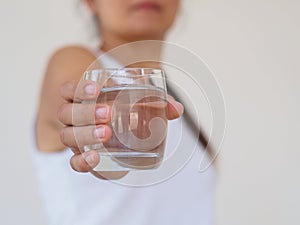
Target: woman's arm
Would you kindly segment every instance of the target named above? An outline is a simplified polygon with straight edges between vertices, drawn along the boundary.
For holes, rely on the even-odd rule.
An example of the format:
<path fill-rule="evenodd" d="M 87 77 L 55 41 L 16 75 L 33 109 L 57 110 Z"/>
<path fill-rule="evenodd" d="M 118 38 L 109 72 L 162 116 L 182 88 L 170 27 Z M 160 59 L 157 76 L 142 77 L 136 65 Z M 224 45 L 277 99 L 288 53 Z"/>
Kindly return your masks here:
<path fill-rule="evenodd" d="M 37 120 L 37 138 L 37 144 L 40 151 L 47 152 L 55 152 L 60 151 L 68 147 L 74 152 L 74 156 L 71 158 L 70 163 L 73 169 L 79 172 L 91 172 L 95 175 L 101 178 L 112 179 L 117 179 L 125 175 L 128 172 L 101 172 L 101 175 L 91 170 L 96 166 L 100 160 L 97 152 L 93 150 L 82 154 L 79 150 L 78 141 L 75 137 L 74 133 L 81 135 L 76 136 L 82 138 L 79 142 L 83 144 L 92 143 L 104 142 L 108 140 L 111 135 L 111 129 L 105 124 L 110 121 L 111 109 L 107 106 L 97 104 L 94 108 L 78 103 L 82 100 L 96 100 L 100 92 L 100 84 L 90 81 L 82 81 L 78 83 L 82 76 L 85 70 L 95 63 L 96 57 L 86 49 L 78 47 L 67 47 L 56 52 L 51 58 L 48 65 L 43 83 Z M 183 112 L 183 106 L 178 102 L 169 97 L 167 111 L 168 115 L 168 119 L 174 119 L 179 117 Z M 107 118 L 97 118 L 97 109 L 107 107 Z M 99 132 L 97 133 L 95 127 L 91 125 L 96 117 L 96 128 L 102 128 L 104 135 Z M 77 113 L 77 117 L 74 121 L 73 114 L 73 108 L 76 108 Z M 92 87 L 88 91 L 87 87 Z M 95 90 L 92 94 L 90 90 Z"/>
<path fill-rule="evenodd" d="M 60 107 L 65 102 L 60 94 L 60 88 L 63 83 L 70 81 L 78 81 L 84 72 L 96 58 L 91 52 L 81 47 L 73 46 L 69 46 L 61 49 L 54 53 L 49 62 L 45 74 L 41 92 L 36 124 L 36 137 L 38 149 L 43 152 L 56 152 L 64 149 L 67 147 L 60 141 L 60 134 L 61 130 L 64 126 L 58 119 L 57 114 Z"/>
<path fill-rule="evenodd" d="M 38 149 L 43 152 L 57 152 L 63 150 L 67 147 L 71 149 L 74 153 L 70 160 L 71 167 L 78 172 L 91 172 L 96 176 L 103 179 L 117 179 L 127 174 L 127 172 L 104 172 L 102 176 L 99 173 L 92 171 L 92 168 L 97 165 L 100 159 L 98 153 L 94 150 L 81 154 L 77 145 L 75 136 L 72 132 L 76 130 L 82 133 L 85 138 L 82 142 L 93 141 L 90 136 L 86 133 L 93 133 L 80 130 L 83 129 L 89 129 L 89 122 L 85 120 L 84 115 L 90 115 L 91 120 L 96 116 L 95 108 L 91 108 L 87 113 L 87 105 L 76 104 L 76 98 L 83 100 L 90 100 L 97 97 L 100 91 L 100 85 L 95 82 L 85 81 L 78 82 L 82 77 L 84 71 L 88 69 L 91 65 L 95 63 L 96 57 L 89 51 L 80 47 L 67 47 L 57 51 L 51 58 L 47 67 L 41 92 L 39 109 L 37 117 L 36 130 L 36 137 Z M 80 125 L 73 121 L 72 107 L 79 107 L 86 112 L 80 114 Z M 98 141 L 106 141 L 110 136 L 110 128 L 104 125 L 106 128 L 105 136 L 96 140 Z M 86 87 L 90 84 L 96 88 L 95 94 L 86 93 Z M 110 118 L 108 115 L 107 119 L 95 120 L 99 124 L 109 122 Z M 107 110 L 109 115 L 110 109 Z"/>

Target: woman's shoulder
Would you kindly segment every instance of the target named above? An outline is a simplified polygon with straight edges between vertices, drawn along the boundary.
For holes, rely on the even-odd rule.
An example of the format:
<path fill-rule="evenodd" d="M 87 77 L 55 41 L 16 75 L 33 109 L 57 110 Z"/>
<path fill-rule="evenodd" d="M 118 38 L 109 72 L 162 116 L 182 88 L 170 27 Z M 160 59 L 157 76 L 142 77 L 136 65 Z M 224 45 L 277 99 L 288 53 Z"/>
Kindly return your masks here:
<path fill-rule="evenodd" d="M 78 45 L 70 45 L 64 46 L 59 48 L 55 50 L 49 58 L 46 70 L 46 77 L 48 76 L 53 77 L 57 77 L 58 79 L 75 80 L 79 78 L 78 76 L 81 76 L 83 72 L 89 68 L 94 64 L 97 63 L 97 58 L 94 52 L 88 48 L 84 46 Z"/>
<path fill-rule="evenodd" d="M 50 63 L 68 64 L 72 64 L 73 66 L 80 65 L 87 63 L 87 62 L 90 63 L 97 59 L 96 58 L 96 57 L 93 51 L 92 51 L 88 48 L 84 46 L 78 45 L 69 45 L 58 48 L 54 51 L 50 57 L 49 62 Z"/>
<path fill-rule="evenodd" d="M 72 56 L 70 55 L 81 56 L 95 56 L 92 50 L 86 46 L 82 45 L 78 45 L 74 44 L 75 45 L 66 45 L 58 48 L 54 51 L 53 56 L 62 56 L 67 55 Z"/>
<path fill-rule="evenodd" d="M 62 125 L 58 121 L 56 116 L 60 105 L 64 103 L 63 99 L 61 98 L 60 91 L 62 84 L 72 81 L 79 81 L 82 77 L 85 71 L 91 67 L 97 60 L 96 56 L 87 48 L 80 46 L 76 46 L 65 46 L 54 51 L 51 55 L 45 70 L 40 95 L 40 103 L 38 109 L 36 127 L 37 131 L 36 133 L 37 145 L 40 150 L 46 152 L 53 152 L 64 149 L 66 147 L 61 143 L 59 133 Z"/>

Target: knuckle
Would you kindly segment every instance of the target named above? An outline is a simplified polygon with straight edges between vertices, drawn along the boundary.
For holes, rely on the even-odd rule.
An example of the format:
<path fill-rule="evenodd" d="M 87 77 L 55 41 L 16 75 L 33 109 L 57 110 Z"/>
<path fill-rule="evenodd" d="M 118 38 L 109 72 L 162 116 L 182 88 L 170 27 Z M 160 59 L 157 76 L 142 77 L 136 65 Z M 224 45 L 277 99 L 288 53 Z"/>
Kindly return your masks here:
<path fill-rule="evenodd" d="M 74 81 L 66 81 L 68 82 L 64 82 L 60 87 L 60 94 L 62 98 L 68 101 L 72 101 L 74 98 L 74 90 L 76 89 L 77 85 L 78 84 Z"/>
<path fill-rule="evenodd" d="M 81 154 L 81 152 L 78 147 L 70 147 L 70 148 L 73 152 L 75 154 Z"/>
<path fill-rule="evenodd" d="M 57 116 L 60 122 L 64 123 L 65 119 L 64 120 L 65 116 L 65 112 L 67 107 L 67 103 L 63 103 L 65 104 L 60 105 L 57 112 Z"/>
<path fill-rule="evenodd" d="M 63 128 L 60 132 L 60 139 L 63 144 L 66 145 L 65 136 L 65 131 L 66 133 L 65 129 L 67 128 Z"/>
<path fill-rule="evenodd" d="M 174 97 L 168 94 L 167 96 L 168 100 L 175 100 Z"/>
<path fill-rule="evenodd" d="M 62 83 L 59 89 L 59 90 L 61 97 L 63 97 L 64 99 L 65 93 L 65 92 L 67 88 L 70 84 L 71 83 L 67 81 L 63 83 Z"/>

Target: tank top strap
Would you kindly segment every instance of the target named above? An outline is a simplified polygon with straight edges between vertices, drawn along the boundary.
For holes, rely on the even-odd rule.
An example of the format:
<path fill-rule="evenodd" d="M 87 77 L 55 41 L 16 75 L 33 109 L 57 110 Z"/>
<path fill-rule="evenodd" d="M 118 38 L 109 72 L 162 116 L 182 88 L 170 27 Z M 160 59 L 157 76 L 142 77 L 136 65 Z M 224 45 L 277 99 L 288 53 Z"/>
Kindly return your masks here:
<path fill-rule="evenodd" d="M 96 50 L 95 52 L 94 50 L 94 53 L 101 65 L 105 68 L 123 68 L 124 66 L 116 60 L 110 56 L 106 53 L 100 50 Z"/>

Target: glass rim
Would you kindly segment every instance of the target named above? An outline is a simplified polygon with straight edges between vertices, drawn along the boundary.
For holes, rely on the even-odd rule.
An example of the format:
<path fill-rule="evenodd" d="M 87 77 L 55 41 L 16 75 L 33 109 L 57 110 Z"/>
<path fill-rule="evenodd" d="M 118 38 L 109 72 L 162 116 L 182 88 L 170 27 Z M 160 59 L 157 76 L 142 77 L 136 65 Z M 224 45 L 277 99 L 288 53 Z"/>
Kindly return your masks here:
<path fill-rule="evenodd" d="M 160 75 L 164 76 L 164 71 L 163 69 L 151 68 L 105 68 L 101 69 L 94 69 L 86 70 L 84 73 L 84 79 L 87 79 L 87 76 L 92 75 L 101 75 L 101 74 L 106 72 L 110 72 L 110 74 L 108 74 L 112 77 L 116 76 L 117 77 L 132 77 L 147 76 Z M 128 72 L 126 71 L 136 71 L 139 70 L 143 72 L 136 74 L 126 74 L 118 73 L 122 71 Z M 147 72 L 145 71 L 149 70 L 152 72 Z M 115 70 L 115 73 L 111 73 L 114 72 Z"/>

